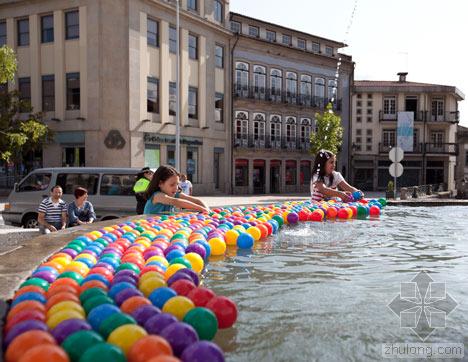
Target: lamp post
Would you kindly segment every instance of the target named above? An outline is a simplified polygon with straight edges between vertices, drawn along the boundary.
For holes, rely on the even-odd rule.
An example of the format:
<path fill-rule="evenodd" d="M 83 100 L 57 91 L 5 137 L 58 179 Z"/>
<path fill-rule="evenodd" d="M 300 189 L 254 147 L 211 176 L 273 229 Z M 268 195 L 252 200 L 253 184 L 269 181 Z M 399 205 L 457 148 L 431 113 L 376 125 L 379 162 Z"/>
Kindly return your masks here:
<path fill-rule="evenodd" d="M 181 0 L 176 0 L 176 39 L 177 37 L 176 46 L 176 123 L 175 146 L 175 165 L 176 169 L 180 172 L 181 171 L 180 158 L 180 105 L 179 107 L 180 101 L 180 88 L 179 84 L 180 62 L 180 56 L 179 54 L 180 50 L 180 46 L 179 41 L 180 43 L 179 26 L 179 1 Z"/>

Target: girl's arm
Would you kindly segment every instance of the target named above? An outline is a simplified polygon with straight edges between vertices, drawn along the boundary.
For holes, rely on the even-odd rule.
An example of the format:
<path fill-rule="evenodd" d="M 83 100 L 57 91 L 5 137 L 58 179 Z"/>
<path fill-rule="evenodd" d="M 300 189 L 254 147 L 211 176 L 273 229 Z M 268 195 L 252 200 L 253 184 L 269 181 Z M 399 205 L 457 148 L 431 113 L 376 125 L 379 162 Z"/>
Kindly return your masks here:
<path fill-rule="evenodd" d="M 179 195 L 179 199 L 183 199 L 189 201 L 193 203 L 201 206 L 205 208 L 205 209 L 209 209 L 209 208 L 202 200 L 186 194 L 180 193 Z"/>
<path fill-rule="evenodd" d="M 339 189 L 345 191 L 351 192 L 360 191 L 354 187 L 350 185 L 344 180 L 338 184 Z"/>
<path fill-rule="evenodd" d="M 160 203 L 168 205 L 177 206 L 175 207 L 193 210 L 201 212 L 206 212 L 210 210 L 204 206 L 188 200 L 190 199 L 194 199 L 184 194 L 180 194 L 179 198 L 171 197 L 161 192 L 157 194 L 153 197 L 153 204 Z"/>
<path fill-rule="evenodd" d="M 338 197 L 342 199 L 343 201 L 347 201 L 348 200 L 350 195 L 349 195 L 344 192 L 340 192 L 342 191 L 335 190 L 324 185 L 324 183 L 318 180 L 315 184 L 317 191 L 326 196 L 331 197 Z"/>

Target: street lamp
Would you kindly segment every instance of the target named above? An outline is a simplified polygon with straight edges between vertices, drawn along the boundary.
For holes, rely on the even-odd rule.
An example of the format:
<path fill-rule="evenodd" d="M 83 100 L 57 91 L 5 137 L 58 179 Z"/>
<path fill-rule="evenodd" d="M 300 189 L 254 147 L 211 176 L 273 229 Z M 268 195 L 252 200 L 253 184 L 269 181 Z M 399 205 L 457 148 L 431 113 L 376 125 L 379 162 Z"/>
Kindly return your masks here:
<path fill-rule="evenodd" d="M 176 124 L 175 147 L 175 163 L 176 169 L 180 172 L 181 168 L 180 161 L 180 108 L 179 104 L 180 100 L 180 87 L 179 83 L 180 63 L 180 57 L 179 53 L 180 49 L 179 41 L 180 43 L 179 26 L 179 0 L 175 0 L 176 2 L 176 39 L 177 37 L 176 46 Z"/>

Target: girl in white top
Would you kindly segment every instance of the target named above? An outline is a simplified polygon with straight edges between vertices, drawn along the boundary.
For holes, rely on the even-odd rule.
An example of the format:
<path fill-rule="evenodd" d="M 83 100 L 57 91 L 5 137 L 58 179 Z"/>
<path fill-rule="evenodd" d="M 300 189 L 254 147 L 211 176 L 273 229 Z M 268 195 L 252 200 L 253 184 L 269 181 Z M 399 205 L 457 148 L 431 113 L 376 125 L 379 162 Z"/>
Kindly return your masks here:
<path fill-rule="evenodd" d="M 312 173 L 311 184 L 311 193 L 312 201 L 321 201 L 325 198 L 331 198 L 338 197 L 347 202 L 353 201 L 352 193 L 359 190 L 348 184 L 340 173 L 335 170 L 336 156 L 330 151 L 324 150 L 320 150 L 316 156 Z"/>

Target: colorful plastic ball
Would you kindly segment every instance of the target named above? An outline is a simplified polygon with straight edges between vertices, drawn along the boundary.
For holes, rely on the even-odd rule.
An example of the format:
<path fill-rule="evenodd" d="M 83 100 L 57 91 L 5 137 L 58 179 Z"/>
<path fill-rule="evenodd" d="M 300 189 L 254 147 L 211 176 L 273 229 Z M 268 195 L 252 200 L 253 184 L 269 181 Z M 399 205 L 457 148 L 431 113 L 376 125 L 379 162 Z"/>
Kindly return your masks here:
<path fill-rule="evenodd" d="M 56 304 L 49 309 L 46 314 L 47 318 L 51 317 L 55 314 L 61 311 L 63 311 L 72 310 L 77 312 L 83 317 L 85 317 L 85 314 L 83 308 L 79 303 L 72 301 L 63 301 L 61 302 Z"/>
<path fill-rule="evenodd" d="M 183 319 L 188 312 L 195 307 L 194 303 L 188 298 L 183 296 L 176 296 L 169 299 L 164 305 L 162 309 L 163 313 L 169 313 L 175 316 L 179 321 L 183 320 Z"/>
<path fill-rule="evenodd" d="M 113 300 L 107 296 L 101 296 L 103 295 L 99 296 L 96 296 L 85 301 L 83 305 L 84 311 L 85 309 L 86 314 L 88 314 L 95 308 L 100 305 L 105 304 L 113 304 Z"/>
<path fill-rule="evenodd" d="M 164 275 L 164 277 L 166 281 L 173 275 L 178 271 L 182 269 L 186 268 L 186 266 L 181 264 L 171 264 L 167 269 Z"/>
<path fill-rule="evenodd" d="M 105 290 L 104 290 L 100 288 L 89 288 L 81 293 L 79 297 L 80 300 L 83 305 L 87 300 L 88 300 L 97 296 L 105 296 L 107 297 L 108 295 Z"/>
<path fill-rule="evenodd" d="M 162 309 L 164 305 L 169 299 L 174 297 L 178 294 L 172 289 L 167 287 L 163 287 L 155 290 L 148 297 L 154 306 L 159 307 L 157 308 Z"/>
<path fill-rule="evenodd" d="M 34 347 L 38 345 L 45 345 L 47 344 L 56 345 L 56 342 L 52 336 L 52 335 L 47 332 L 38 330 L 30 330 L 19 335 L 11 342 L 5 352 L 5 362 L 14 362 L 19 361 L 24 354 L 29 350 Z"/>
<path fill-rule="evenodd" d="M 178 321 L 176 317 L 170 314 L 166 313 L 162 313 L 155 315 L 149 319 L 148 319 L 144 325 L 145 330 L 150 334 L 152 334 L 159 335 L 162 331 L 162 330 L 168 326 L 173 323 L 175 323 Z"/>
<path fill-rule="evenodd" d="M 82 330 L 72 334 L 64 340 L 61 346 L 67 353 L 70 358 L 72 362 L 78 362 L 83 354 L 90 348 L 97 344 L 103 343 L 104 341 L 101 336 L 97 333 L 93 331 Z"/>
<path fill-rule="evenodd" d="M 337 214 L 338 214 L 338 210 L 334 207 L 332 206 L 328 208 L 326 214 L 327 218 L 336 218 Z"/>
<path fill-rule="evenodd" d="M 190 262 L 192 268 L 195 272 L 200 273 L 203 271 L 204 265 L 204 261 L 202 257 L 198 254 L 193 252 L 189 252 L 183 257 Z"/>
<path fill-rule="evenodd" d="M 8 346 L 16 337 L 28 331 L 32 330 L 47 331 L 47 325 L 41 321 L 33 320 L 26 320 L 19 323 L 12 327 L 4 337 L 4 346 Z"/>
<path fill-rule="evenodd" d="M 186 268 L 178 271 L 176 274 L 185 274 L 189 276 L 192 280 L 195 285 L 198 286 L 200 282 L 198 274 L 193 270 L 191 269 Z"/>
<path fill-rule="evenodd" d="M 46 299 L 44 295 L 40 293 L 34 292 L 29 292 L 22 294 L 15 298 L 12 303 L 11 306 L 13 307 L 20 303 L 24 301 L 30 300 L 34 300 L 44 304 L 46 303 Z"/>
<path fill-rule="evenodd" d="M 84 319 L 84 314 L 75 310 L 62 310 L 55 313 L 49 317 L 46 321 L 48 328 L 52 330 L 62 322 L 69 319 Z"/>
<path fill-rule="evenodd" d="M 150 360 L 155 357 L 162 356 L 173 356 L 172 348 L 168 342 L 164 338 L 154 335 L 149 335 L 140 339 L 133 345 L 128 354 L 128 362 L 146 362 Z"/>
<path fill-rule="evenodd" d="M 284 223 L 284 220 L 282 216 L 278 215 L 274 215 L 272 219 L 274 219 L 278 224 L 280 228 Z"/>
<path fill-rule="evenodd" d="M 196 286 L 188 275 L 180 273 L 175 273 L 177 274 L 172 277 L 183 275 L 181 276 L 185 276 L 191 280 L 185 279 L 181 279 L 174 282 L 169 286 L 180 296 L 187 296 L 192 290 L 196 288 Z"/>
<path fill-rule="evenodd" d="M 253 237 L 254 241 L 256 241 L 260 240 L 261 236 L 261 232 L 256 226 L 252 226 L 247 229 L 247 233 L 251 235 Z"/>
<path fill-rule="evenodd" d="M 226 244 L 222 239 L 218 237 L 213 237 L 215 238 L 211 238 L 208 242 L 210 246 L 211 250 L 211 255 L 216 256 L 224 255 L 224 254 L 226 250 Z"/>
<path fill-rule="evenodd" d="M 78 285 L 82 283 L 83 279 L 84 279 L 82 275 L 74 271 L 64 271 L 56 278 L 59 279 L 69 279 L 73 280 L 78 283 Z"/>
<path fill-rule="evenodd" d="M 241 233 L 238 238 L 237 241 L 237 246 L 242 249 L 249 249 L 253 247 L 254 243 L 254 239 L 251 234 L 245 233 Z"/>
<path fill-rule="evenodd" d="M 11 328 L 21 322 L 29 320 L 36 320 L 41 322 L 45 322 L 46 318 L 44 313 L 37 310 L 26 310 L 28 309 L 24 310 L 14 314 L 6 323 L 4 329 L 4 333 L 8 333 Z"/>
<path fill-rule="evenodd" d="M 41 288 L 38 286 L 30 285 L 19 289 L 15 292 L 13 300 L 14 299 L 15 299 L 21 295 L 26 293 L 33 292 L 41 294 L 45 296 L 45 291 Z"/>
<path fill-rule="evenodd" d="M 289 213 L 288 212 L 287 219 L 288 223 L 291 224 L 295 224 L 299 221 L 299 217 L 297 213 L 293 212 Z"/>
<path fill-rule="evenodd" d="M 81 357 L 79 361 L 82 362 L 101 362 L 105 361 L 120 362 L 126 362 L 127 360 L 122 350 L 118 347 L 114 345 L 107 343 L 99 343 L 94 345 L 85 351 Z"/>
<path fill-rule="evenodd" d="M 167 255 L 166 253 L 166 259 L 170 262 L 174 259 L 183 257 L 185 255 L 185 251 L 184 250 L 174 249 L 175 250 L 171 250 Z"/>
<path fill-rule="evenodd" d="M 120 309 L 116 306 L 112 304 L 101 304 L 91 310 L 87 317 L 87 319 L 90 324 L 95 331 L 99 331 L 102 322 L 112 315 L 118 313 L 120 313 Z"/>
<path fill-rule="evenodd" d="M 204 247 L 200 244 L 198 243 L 194 243 L 187 246 L 187 248 L 185 250 L 186 254 L 191 253 L 195 253 L 201 256 L 202 260 L 206 258 L 206 251 Z"/>
<path fill-rule="evenodd" d="M 49 283 L 52 283 L 57 277 L 57 273 L 56 273 L 49 271 L 39 271 L 35 273 L 32 275 L 36 278 L 38 278 L 43 279 Z"/>
<path fill-rule="evenodd" d="M 200 341 L 194 343 L 190 346 L 186 348 L 182 354 L 181 358 L 183 362 L 203 362 L 207 361 L 214 362 L 224 362 L 225 360 L 224 355 L 221 349 L 214 343 L 206 341 Z"/>
<path fill-rule="evenodd" d="M 147 297 L 155 290 L 162 287 L 166 287 L 167 286 L 166 282 L 162 279 L 157 277 L 152 277 L 154 278 L 147 278 L 140 284 L 139 289 L 143 294 Z"/>
<path fill-rule="evenodd" d="M 164 280 L 164 275 L 158 272 L 154 271 L 150 271 L 145 273 L 140 277 L 138 283 L 140 287 L 144 281 L 151 278 L 157 278 L 162 280 L 163 282 Z"/>
<path fill-rule="evenodd" d="M 369 208 L 369 215 L 374 217 L 379 216 L 381 212 L 379 207 L 375 205 L 374 205 Z"/>
<path fill-rule="evenodd" d="M 20 362 L 69 362 L 69 358 L 65 351 L 61 348 L 55 345 L 51 344 L 41 344 L 43 345 L 38 345 L 30 349 L 21 356 Z"/>
<path fill-rule="evenodd" d="M 127 356 L 132 346 L 139 340 L 146 336 L 147 336 L 147 332 L 141 327 L 137 325 L 123 325 L 112 331 L 107 340 L 108 343 L 118 346 Z"/>
<path fill-rule="evenodd" d="M 39 278 L 34 278 L 34 277 L 27 280 L 20 285 L 20 288 L 25 287 L 23 286 L 33 285 L 41 287 L 44 291 L 47 291 L 49 287 L 49 282 L 46 281 L 46 280 Z"/>
<path fill-rule="evenodd" d="M 121 311 L 128 314 L 132 314 L 136 309 L 144 305 L 148 305 L 151 306 L 151 302 L 146 298 L 142 296 L 133 296 L 124 301 L 120 307 Z"/>
<path fill-rule="evenodd" d="M 60 323 L 52 330 L 52 334 L 57 342 L 57 343 L 61 344 L 68 336 L 81 330 L 91 330 L 91 326 L 85 321 L 80 319 L 69 319 Z"/>
<path fill-rule="evenodd" d="M 192 300 L 192 301 L 196 307 L 205 307 L 208 302 L 216 296 L 216 294 L 211 290 L 207 288 L 203 287 L 199 287 L 194 289 L 187 295 L 188 298 Z"/>
<path fill-rule="evenodd" d="M 198 336 L 196 332 L 193 327 L 185 323 L 177 322 L 178 323 L 173 323 L 168 326 L 161 331 L 160 336 L 167 340 L 171 346 L 175 356 L 180 356 L 187 347 L 198 341 Z"/>
<path fill-rule="evenodd" d="M 224 236 L 226 244 L 227 245 L 229 246 L 233 246 L 237 245 L 237 239 L 239 235 L 239 233 L 235 230 L 227 230 Z"/>
<path fill-rule="evenodd" d="M 123 313 L 117 313 L 111 315 L 102 322 L 98 332 L 100 333 L 106 340 L 113 330 L 123 325 L 130 324 L 136 324 L 136 321 L 130 316 Z"/>
<path fill-rule="evenodd" d="M 148 319 L 157 314 L 158 314 L 162 313 L 160 309 L 152 305 L 143 305 L 135 309 L 131 314 L 131 315 L 136 321 L 140 326 L 144 326 L 144 325 Z"/>
<path fill-rule="evenodd" d="M 38 311 L 45 315 L 46 311 L 46 310 L 45 306 L 41 303 L 36 301 L 25 301 L 21 303 L 10 309 L 10 310 L 7 316 L 7 322 L 11 320 L 13 318 L 19 313 L 23 311 L 31 311 L 33 310 Z"/>
<path fill-rule="evenodd" d="M 204 247 L 206 254 L 204 258 L 204 259 L 208 258 L 211 254 L 211 247 L 208 242 L 207 242 L 204 240 L 196 240 L 195 243 L 198 244 L 202 245 Z"/>
<path fill-rule="evenodd" d="M 218 322 L 216 317 L 214 313 L 210 310 L 206 308 L 201 307 L 197 307 L 190 310 L 185 316 L 182 321 L 192 326 L 196 331 L 200 340 L 212 340 L 216 334 L 218 330 Z"/>
<path fill-rule="evenodd" d="M 231 327 L 237 319 L 237 308 L 234 302 L 228 298 L 223 296 L 218 296 L 213 298 L 206 304 L 206 308 L 210 309 L 216 315 L 218 322 L 218 328 L 222 329 Z"/>
<path fill-rule="evenodd" d="M 170 265 L 175 264 L 181 264 L 191 269 L 192 267 L 192 266 L 189 260 L 183 257 L 179 257 L 171 259 L 170 264 Z"/>

